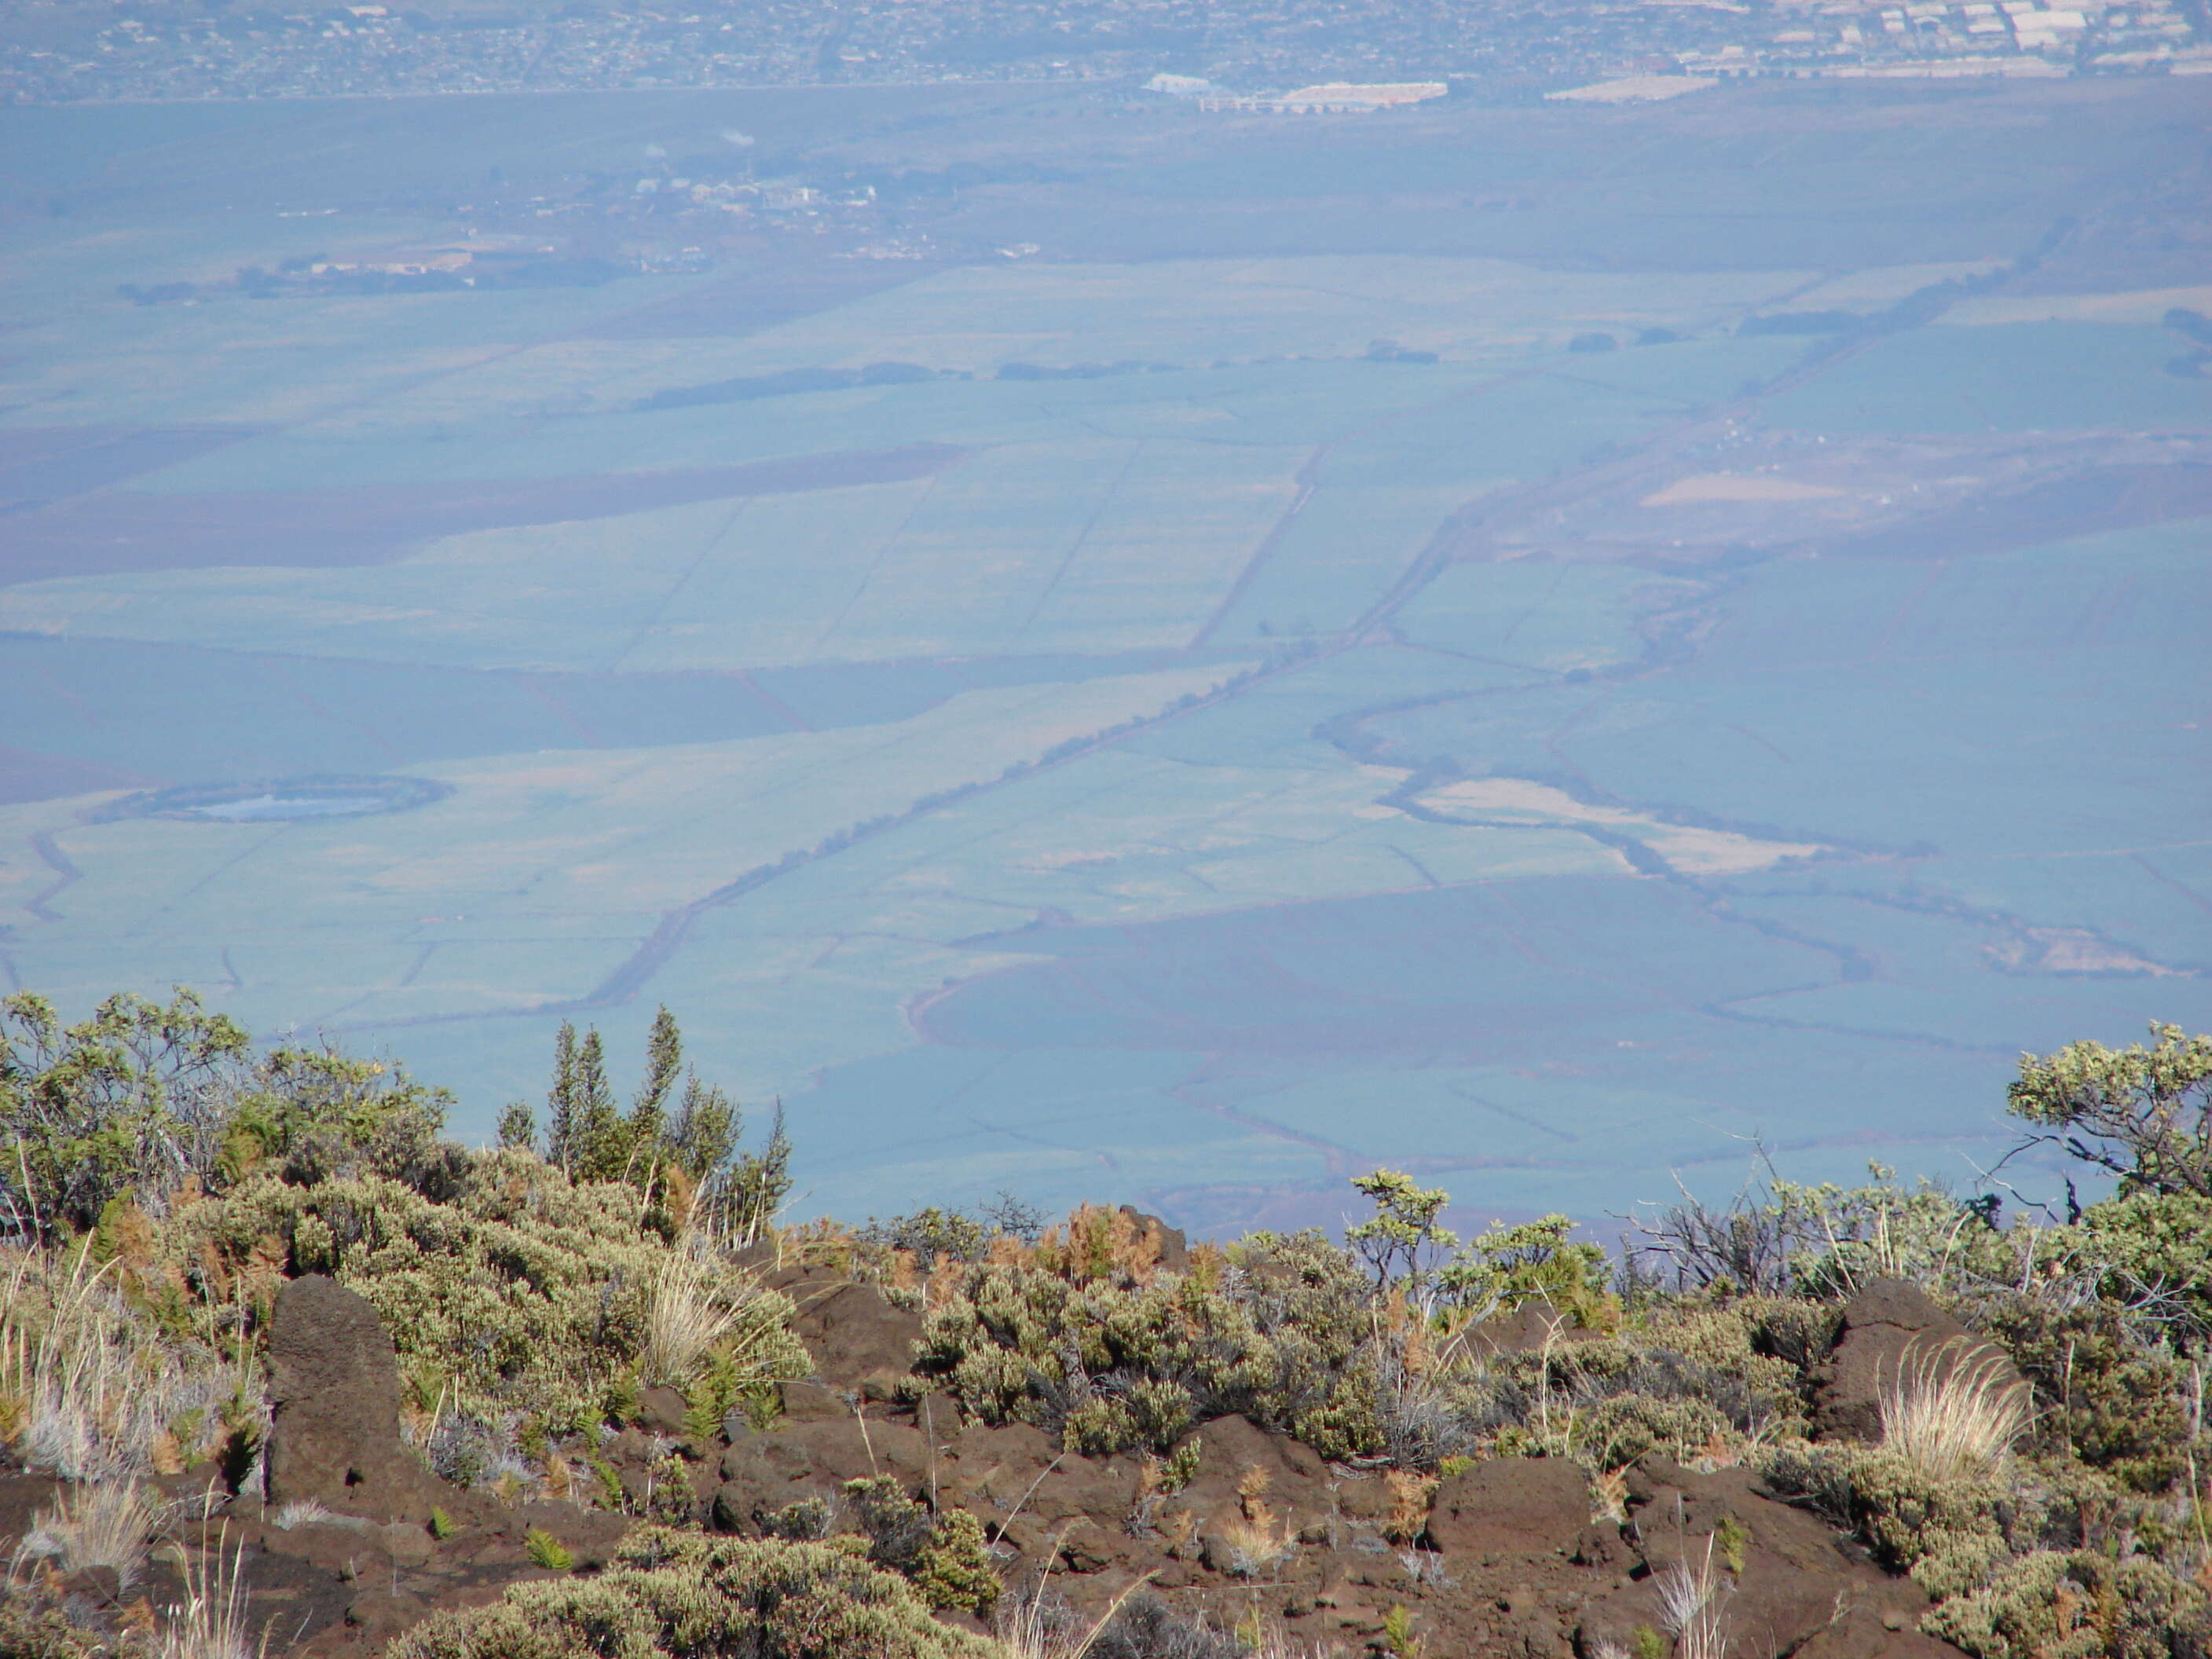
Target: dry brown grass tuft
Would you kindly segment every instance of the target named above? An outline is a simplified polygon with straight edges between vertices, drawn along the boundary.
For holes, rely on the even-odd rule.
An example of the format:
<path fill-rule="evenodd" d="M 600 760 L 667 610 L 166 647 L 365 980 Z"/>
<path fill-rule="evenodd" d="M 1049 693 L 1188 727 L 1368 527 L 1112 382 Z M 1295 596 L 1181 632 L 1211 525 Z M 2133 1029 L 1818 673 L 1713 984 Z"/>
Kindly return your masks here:
<path fill-rule="evenodd" d="M 8 1431 L 27 1464 L 74 1481 L 112 1483 L 182 1461 L 173 1425 L 196 1414 L 202 1419 L 233 1384 L 211 1349 L 198 1351 L 188 1370 L 185 1351 L 173 1347 L 125 1304 L 110 1268 L 93 1266 L 88 1251 L 30 1249 L 6 1252 L 5 1278 L 0 1278 L 0 1430 Z"/>
<path fill-rule="evenodd" d="M 119 1589 L 135 1583 L 151 1544 L 167 1518 L 167 1506 L 152 1489 L 134 1479 L 93 1482 L 60 1493 L 52 1507 L 40 1511 L 17 1549 L 16 1562 L 48 1560 L 67 1575 L 100 1567 L 115 1571 Z"/>
<path fill-rule="evenodd" d="M 1694 1562 L 1686 1559 L 1668 1568 L 1659 1579 L 1662 1623 L 1674 1638 L 1674 1659 L 1727 1659 L 1729 1643 L 1720 1616 L 1729 1589 L 1712 1559 L 1712 1539 L 1708 1536 L 1702 1558 Z"/>
<path fill-rule="evenodd" d="M 185 1601 L 170 1609 L 161 1625 L 155 1659 L 263 1659 L 269 1642 L 266 1630 L 258 1644 L 249 1636 L 249 1599 L 243 1575 L 244 1546 L 240 1544 L 225 1559 L 219 1547 L 214 1553 L 211 1567 L 206 1553 L 179 1550 L 179 1565 L 185 1585 Z"/>
<path fill-rule="evenodd" d="M 738 1322 L 735 1310 L 688 1256 L 681 1253 L 671 1255 L 655 1284 L 648 1311 L 641 1368 L 647 1381 L 680 1388 L 693 1379 L 715 1346 L 732 1334 Z"/>
<path fill-rule="evenodd" d="M 2033 1420 L 2030 1392 L 1998 1352 L 1955 1337 L 1948 1342 L 1906 1352 L 1894 1376 L 1882 1385 L 1879 1403 L 1884 1444 L 1901 1454 L 1930 1477 L 1948 1481 L 1994 1467 L 2009 1450 Z"/>
<path fill-rule="evenodd" d="M 1382 1524 L 1383 1536 L 1393 1544 L 1409 1544 L 1419 1537 L 1426 1527 L 1431 1500 L 1440 1483 L 1437 1478 L 1410 1471 L 1393 1469 L 1384 1476 L 1389 1495 L 1389 1510 Z"/>
<path fill-rule="evenodd" d="M 647 1310 L 640 1365 L 646 1382 L 683 1389 L 711 1361 L 728 1355 L 740 1384 L 789 1376 L 795 1346 L 784 1326 L 790 1307 L 784 1299 L 749 1285 L 732 1288 L 727 1270 L 708 1258 L 713 1247 L 699 1238 L 682 1240 L 660 1267 Z"/>
<path fill-rule="evenodd" d="M 1027 1592 L 1002 1600 L 992 1632 L 1007 1659 L 1085 1659 L 1127 1604 L 1149 1581 L 1149 1574 L 1127 1586 L 1101 1615 L 1086 1626 L 1068 1615 L 1064 1605 L 1050 1594 L 1048 1576 Z"/>

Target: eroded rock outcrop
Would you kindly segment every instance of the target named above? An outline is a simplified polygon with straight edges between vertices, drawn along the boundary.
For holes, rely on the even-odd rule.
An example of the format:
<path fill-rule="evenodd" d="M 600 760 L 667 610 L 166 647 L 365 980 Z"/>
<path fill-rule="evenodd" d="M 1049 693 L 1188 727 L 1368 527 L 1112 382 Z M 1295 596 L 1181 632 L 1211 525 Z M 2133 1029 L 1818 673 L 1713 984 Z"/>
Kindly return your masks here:
<path fill-rule="evenodd" d="M 1881 1279 L 1870 1281 L 1844 1304 L 1839 1318 L 1839 1335 L 1816 1389 L 1813 1426 L 1816 1437 L 1877 1442 L 1881 1438 L 1881 1403 L 1885 1394 L 1916 1371 L 1938 1377 L 1960 1364 L 1986 1369 L 1996 1386 L 2018 1384 L 2019 1375 L 2003 1350 L 1977 1334 L 1939 1308 L 1919 1287 L 1901 1279 Z"/>
<path fill-rule="evenodd" d="M 266 1492 L 271 1504 L 312 1501 L 340 1511 L 385 1519 L 418 1518 L 427 1511 L 432 1480 L 401 1443 L 399 1419 L 400 1387 L 394 1346 L 374 1308 L 361 1296 L 325 1276 L 311 1275 L 289 1281 L 276 1299 L 270 1340 L 270 1390 L 274 1409 L 267 1453 Z"/>

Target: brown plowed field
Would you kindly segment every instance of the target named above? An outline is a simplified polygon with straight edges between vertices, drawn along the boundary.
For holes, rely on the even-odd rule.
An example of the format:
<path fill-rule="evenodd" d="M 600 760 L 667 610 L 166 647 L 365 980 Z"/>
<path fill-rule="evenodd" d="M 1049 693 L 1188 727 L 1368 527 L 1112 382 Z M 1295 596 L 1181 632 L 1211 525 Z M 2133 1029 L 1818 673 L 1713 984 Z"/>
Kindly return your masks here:
<path fill-rule="evenodd" d="M 20 582 L 54 576 L 217 566 L 276 565 L 323 567 L 376 563 L 420 541 L 478 530 L 599 518 L 726 497 L 789 493 L 912 478 L 939 471 L 968 453 L 951 445 L 919 444 L 890 449 L 847 452 L 732 466 L 560 477 L 287 490 L 160 494 L 118 490 L 17 515 L 0 554 L 0 582 Z"/>

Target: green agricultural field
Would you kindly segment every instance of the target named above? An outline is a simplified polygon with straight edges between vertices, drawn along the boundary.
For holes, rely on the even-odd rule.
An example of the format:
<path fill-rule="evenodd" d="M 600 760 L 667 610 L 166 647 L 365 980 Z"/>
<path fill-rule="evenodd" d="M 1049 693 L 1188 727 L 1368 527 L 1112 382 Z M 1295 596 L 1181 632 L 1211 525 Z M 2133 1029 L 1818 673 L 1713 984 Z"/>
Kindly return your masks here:
<path fill-rule="evenodd" d="M 1014 1190 L 1047 1205 L 1110 1190 L 1206 1227 L 1382 1160 L 1443 1172 L 1474 1208 L 1597 1211 L 1668 1194 L 1662 1170 L 1733 1174 L 1754 1133 L 1808 1179 L 1988 1150 L 1986 1106 L 2020 1048 L 2130 1038 L 2149 1017 L 2206 1023 L 2203 549 L 2212 499 L 2212 396 L 2143 296 L 2200 293 L 2105 182 L 2171 149 L 2153 116 L 2092 143 L 2066 89 L 1999 88 L 2003 145 L 1955 90 L 1717 88 L 1690 110 L 1484 110 L 1462 99 L 1364 125 L 1124 118 L 1115 91 L 981 87 L 0 113 L 13 188 L 0 473 L 12 537 L 0 560 L 0 966 L 76 1010 L 109 988 L 191 983 L 252 1024 L 396 1050 L 458 1093 L 464 1133 L 540 1089 L 553 1030 L 573 1018 L 633 1054 L 661 1001 L 747 1104 L 787 1103 L 811 1203 L 860 1212 Z M 708 269 L 574 289 L 246 298 L 240 267 L 465 246 L 471 234 L 628 260 L 694 245 Z M 379 775 L 436 781 L 451 794 L 402 813 L 220 823 L 114 815 L 133 790 Z M 809 213 L 692 211 L 629 178 L 752 166 L 841 198 Z M 1971 277 L 1977 297 L 1906 328 L 1896 302 Z M 1788 311 L 1878 319 L 1812 336 L 1740 331 Z M 806 392 L 726 381 L 919 365 Z M 1641 504 L 1687 478 L 1730 483 L 1693 509 Z M 140 305 L 117 290 L 181 283 L 194 293 Z"/>
<path fill-rule="evenodd" d="M 1882 342 L 1872 350 L 1775 399 L 1770 417 L 1784 425 L 1840 434 L 1889 432 L 1972 433 L 2113 428 L 2137 429 L 2202 424 L 2212 417 L 2212 382 L 2164 373 L 2177 348 L 2172 336 L 2142 325 L 2044 322 L 1925 328 Z"/>

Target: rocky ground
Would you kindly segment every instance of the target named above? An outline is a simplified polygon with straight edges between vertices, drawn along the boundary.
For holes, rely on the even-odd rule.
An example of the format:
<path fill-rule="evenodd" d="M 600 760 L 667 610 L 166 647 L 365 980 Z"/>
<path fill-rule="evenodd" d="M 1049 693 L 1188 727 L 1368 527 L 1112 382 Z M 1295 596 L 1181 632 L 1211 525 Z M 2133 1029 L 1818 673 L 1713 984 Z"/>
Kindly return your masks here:
<path fill-rule="evenodd" d="M 1081 1614 L 1101 1612 L 1140 1580 L 1175 1610 L 1231 1626 L 1257 1614 L 1308 1650 L 1350 1655 L 1497 1656 L 1531 1659 L 1661 1653 L 1669 1582 L 1705 1572 L 1719 1585 L 1717 1624 L 1734 1659 L 1936 1659 L 1957 1650 L 1917 1632 L 1926 1596 L 1810 1513 L 1782 1502 L 1722 1455 L 1684 1463 L 1650 1457 L 1602 1480 L 1565 1459 L 1501 1457 L 1468 1464 L 1437 1480 L 1326 1462 L 1297 1441 L 1234 1417 L 1206 1422 L 1167 1461 L 1074 1455 L 1035 1427 L 968 1422 L 948 1395 L 915 1393 L 908 1368 L 921 1321 L 869 1287 L 817 1266 L 769 1273 L 795 1301 L 817 1376 L 782 1386 L 781 1418 L 757 1429 L 738 1412 L 712 1442 L 686 1435 L 684 1401 L 667 1389 L 645 1393 L 633 1424 L 604 1443 L 599 1468 L 575 1472 L 569 1499 L 515 1504 L 434 1478 L 403 1442 L 392 1341 L 365 1301 L 325 1278 L 293 1280 L 277 1303 L 270 1365 L 274 1412 L 259 1492 L 210 1466 L 161 1480 L 186 1548 L 239 1553 L 254 1626 L 284 1659 L 364 1659 L 433 1609 L 484 1603 L 520 1580 L 558 1576 L 543 1562 L 549 1536 L 588 1575 L 641 1515 L 740 1534 L 781 1531 L 846 1506 L 845 1482 L 888 1475 L 933 1508 L 964 1507 L 980 1519 L 1000 1580 L 1014 1589 L 1044 1580 Z M 1837 1346 L 1818 1374 L 1816 1424 L 1824 1437 L 1869 1437 L 1877 1387 L 1911 1342 L 1965 1334 L 1911 1285 L 1878 1280 L 1847 1304 Z M 183 1593 L 183 1553 L 167 1550 L 132 1583 L 98 1568 L 65 1585 L 78 1607 L 126 1630 Z M 57 1495 L 53 1482 L 16 1472 L 0 1479 L 0 1533 L 20 1537 Z M 1536 1304 L 1481 1328 L 1480 1340 L 1504 1352 L 1572 1339 Z"/>

